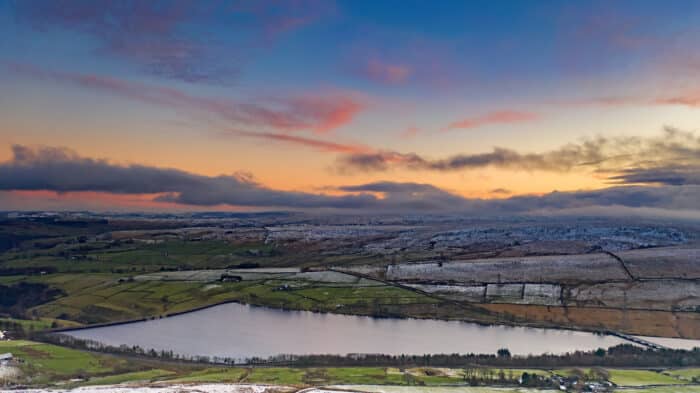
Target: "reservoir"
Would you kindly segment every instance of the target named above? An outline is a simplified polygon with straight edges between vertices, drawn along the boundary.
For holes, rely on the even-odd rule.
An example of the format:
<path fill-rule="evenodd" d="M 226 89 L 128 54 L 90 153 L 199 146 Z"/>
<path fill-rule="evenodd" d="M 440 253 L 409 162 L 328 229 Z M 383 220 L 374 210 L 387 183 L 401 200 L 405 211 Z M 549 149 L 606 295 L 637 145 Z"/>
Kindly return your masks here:
<path fill-rule="evenodd" d="M 230 303 L 171 317 L 127 324 L 70 331 L 65 334 L 114 346 L 124 345 L 137 345 L 145 349 L 170 350 L 181 355 L 230 357 L 240 360 L 252 357 L 267 357 L 279 354 L 326 354 L 379 353 L 397 355 L 403 354 L 480 353 L 494 354 L 499 348 L 508 348 L 512 354 L 563 353 L 578 350 L 605 348 L 627 342 L 620 338 L 577 331 L 503 326 L 485 326 L 465 322 L 415 319 L 378 319 L 369 317 L 296 311 L 288 311 Z"/>

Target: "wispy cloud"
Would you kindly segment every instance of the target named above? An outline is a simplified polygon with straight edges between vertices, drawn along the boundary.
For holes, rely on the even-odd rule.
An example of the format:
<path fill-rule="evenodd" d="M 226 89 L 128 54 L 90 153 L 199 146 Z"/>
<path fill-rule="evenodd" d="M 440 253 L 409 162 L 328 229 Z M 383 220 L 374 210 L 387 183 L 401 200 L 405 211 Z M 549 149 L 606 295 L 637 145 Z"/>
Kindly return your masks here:
<path fill-rule="evenodd" d="M 654 102 L 661 105 L 678 105 L 690 107 L 695 108 L 700 108 L 700 90 L 689 90 L 684 92 L 680 92 L 677 94 L 664 97 L 657 98 Z"/>
<path fill-rule="evenodd" d="M 370 28 L 365 33 L 362 38 L 350 44 L 342 60 L 341 68 L 353 76 L 360 79 L 389 87 L 395 87 L 412 85 L 424 88 L 446 90 L 462 84 L 467 79 L 464 67 L 460 65 L 454 55 L 455 48 L 444 41 L 430 39 L 413 34 L 407 36 L 403 34 L 394 32 L 380 31 Z"/>
<path fill-rule="evenodd" d="M 326 133 L 350 123 L 366 106 L 354 93 L 340 92 L 315 95 L 308 94 L 301 96 L 244 101 L 238 101 L 227 99 L 196 96 L 174 88 L 144 84 L 103 76 L 46 70 L 38 67 L 24 64 L 8 64 L 9 69 L 18 74 L 34 78 L 39 78 L 99 91 L 149 104 L 173 108 L 187 113 L 204 114 L 224 122 L 230 127 L 242 126 L 263 127 L 285 132 L 306 130 L 318 133 Z"/>
<path fill-rule="evenodd" d="M 577 143 L 571 143 L 553 150 L 537 153 L 523 153 L 512 149 L 497 147 L 490 152 L 470 154 L 461 154 L 441 159 L 430 159 L 415 153 L 402 153 L 391 151 L 381 151 L 344 155 L 339 158 L 338 165 L 341 172 L 376 172 L 397 168 L 415 170 L 445 172 L 493 167 L 516 170 L 562 172 L 577 171 L 589 171 L 608 178 L 611 182 L 629 184 L 693 184 L 700 170 L 700 137 L 691 132 L 681 131 L 667 126 L 662 135 L 655 137 L 626 137 L 606 138 L 600 137 Z"/>
<path fill-rule="evenodd" d="M 655 96 L 644 95 L 635 96 L 631 95 L 609 96 L 605 96 L 562 101 L 556 103 L 564 106 L 581 107 L 608 107 L 613 108 L 629 106 L 664 106 L 673 105 L 684 106 L 692 108 L 700 108 L 700 90 L 696 89 L 694 90 L 691 89 L 687 90 L 666 93 L 662 93 Z"/>
<path fill-rule="evenodd" d="M 490 194 L 499 195 L 507 195 L 512 194 L 512 191 L 509 190 L 504 188 L 497 188 L 489 191 Z"/>
<path fill-rule="evenodd" d="M 414 126 L 410 126 L 403 130 L 400 134 L 401 137 L 406 138 L 412 138 L 416 136 L 421 130 L 420 128 Z"/>
<path fill-rule="evenodd" d="M 280 34 L 304 27 L 320 20 L 326 19 L 330 16 L 338 13 L 338 9 L 334 0 L 287 0 L 283 1 L 267 0 L 259 1 L 235 1 L 230 8 L 237 12 L 251 16 L 255 19 L 255 23 L 262 28 L 268 38 L 274 38 Z"/>
<path fill-rule="evenodd" d="M 485 114 L 456 121 L 451 123 L 442 130 L 469 129 L 490 125 L 503 124 L 511 124 L 527 122 L 531 122 L 540 119 L 539 115 L 535 113 L 507 109 L 491 112 Z"/>
<path fill-rule="evenodd" d="M 294 144 L 312 148 L 320 151 L 337 153 L 352 154 L 366 153 L 372 151 L 369 147 L 357 144 L 346 144 L 323 140 L 303 137 L 288 134 L 278 133 L 267 133 L 240 131 L 230 131 L 231 134 L 238 135 L 250 138 L 261 139 L 272 141 L 276 141 Z"/>
<path fill-rule="evenodd" d="M 619 174 L 609 177 L 610 182 L 616 184 L 651 184 L 674 185 L 686 185 L 691 184 L 696 185 L 700 185 L 700 162 L 695 162 L 687 165 L 681 165 L 669 163 L 665 165 L 655 166 L 642 166 L 630 168 L 622 170 Z"/>
<path fill-rule="evenodd" d="M 552 103 L 554 104 L 569 107 L 612 107 L 610 108 L 622 107 L 632 105 L 642 105 L 648 103 L 648 100 L 638 97 L 623 95 L 618 96 L 605 96 L 584 98 L 567 100 L 559 100 Z"/>
<path fill-rule="evenodd" d="M 134 64 L 155 75 L 191 82 L 210 82 L 225 83 L 236 77 L 241 64 L 251 56 L 251 49 L 260 46 L 284 32 L 305 26 L 323 17 L 335 8 L 333 1 L 323 1 L 313 0 L 204 2 L 184 0 L 160 1 L 58 0 L 13 1 L 18 18 L 29 26 L 50 33 L 55 28 L 81 33 L 96 39 L 96 54 L 122 59 Z M 220 34 L 226 30 L 231 34 Z"/>
<path fill-rule="evenodd" d="M 370 59 L 362 69 L 362 71 L 367 78 L 376 82 L 387 84 L 401 84 L 407 81 L 411 76 L 413 72 L 412 68 L 408 65 L 404 64 L 391 63 L 387 63 L 377 59 Z"/>

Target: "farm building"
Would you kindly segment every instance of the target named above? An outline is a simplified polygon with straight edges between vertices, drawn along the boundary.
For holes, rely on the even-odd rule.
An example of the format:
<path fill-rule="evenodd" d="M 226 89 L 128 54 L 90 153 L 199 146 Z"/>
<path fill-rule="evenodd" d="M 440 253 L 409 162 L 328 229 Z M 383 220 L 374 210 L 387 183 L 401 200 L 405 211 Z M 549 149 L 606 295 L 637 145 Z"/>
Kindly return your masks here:
<path fill-rule="evenodd" d="M 13 360 L 13 355 L 10 353 L 3 353 L 5 354 L 0 354 L 0 365 L 4 365 Z"/>

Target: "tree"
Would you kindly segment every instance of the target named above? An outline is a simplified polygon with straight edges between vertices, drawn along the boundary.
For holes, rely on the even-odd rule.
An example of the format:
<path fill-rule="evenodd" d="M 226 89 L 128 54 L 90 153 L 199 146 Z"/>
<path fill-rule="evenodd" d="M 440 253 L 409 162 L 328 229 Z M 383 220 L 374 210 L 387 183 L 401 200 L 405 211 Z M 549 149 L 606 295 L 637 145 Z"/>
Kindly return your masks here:
<path fill-rule="evenodd" d="M 502 348 L 497 351 L 497 353 L 498 357 L 505 358 L 510 358 L 511 356 L 511 355 L 510 351 L 506 348 Z"/>
<path fill-rule="evenodd" d="M 522 376 L 521 374 L 521 384 L 527 386 L 529 385 L 530 381 L 530 374 L 526 372 L 523 372 Z"/>

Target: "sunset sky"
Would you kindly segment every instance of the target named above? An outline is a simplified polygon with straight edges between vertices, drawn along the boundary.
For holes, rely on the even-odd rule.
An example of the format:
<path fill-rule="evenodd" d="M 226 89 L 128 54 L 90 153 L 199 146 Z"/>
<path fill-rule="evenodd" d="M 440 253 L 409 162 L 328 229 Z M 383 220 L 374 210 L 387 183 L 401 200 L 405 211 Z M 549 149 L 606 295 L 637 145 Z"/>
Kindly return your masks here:
<path fill-rule="evenodd" d="M 0 210 L 29 209 L 126 210 L 246 210 L 303 209 L 407 211 L 529 212 L 545 210 L 651 212 L 697 216 L 700 205 L 700 1 L 424 1 L 390 0 L 188 1 L 0 0 Z"/>

